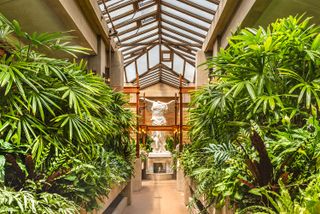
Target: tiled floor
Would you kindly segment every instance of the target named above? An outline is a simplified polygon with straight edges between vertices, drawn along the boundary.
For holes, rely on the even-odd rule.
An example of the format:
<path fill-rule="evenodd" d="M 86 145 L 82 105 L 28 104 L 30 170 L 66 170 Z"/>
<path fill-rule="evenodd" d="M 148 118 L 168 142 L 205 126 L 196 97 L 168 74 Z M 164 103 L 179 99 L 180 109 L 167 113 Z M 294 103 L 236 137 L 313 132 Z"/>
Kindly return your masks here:
<path fill-rule="evenodd" d="M 155 181 L 143 181 L 142 186 L 143 184 L 141 191 L 133 193 L 132 204 L 125 209 L 124 214 L 186 214 L 188 213 L 187 209 L 184 204 L 183 199 L 183 193 L 177 191 L 176 182 L 175 180 L 171 180 L 161 181 L 153 180 Z"/>

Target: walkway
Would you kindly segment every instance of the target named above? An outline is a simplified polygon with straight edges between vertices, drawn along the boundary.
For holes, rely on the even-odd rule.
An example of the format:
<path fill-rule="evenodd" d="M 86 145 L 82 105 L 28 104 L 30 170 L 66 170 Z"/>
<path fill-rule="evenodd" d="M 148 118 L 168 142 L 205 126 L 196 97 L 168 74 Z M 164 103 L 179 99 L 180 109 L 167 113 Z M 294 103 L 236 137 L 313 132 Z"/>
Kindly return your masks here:
<path fill-rule="evenodd" d="M 141 191 L 133 193 L 132 204 L 125 209 L 124 214 L 186 214 L 188 213 L 187 209 L 184 205 L 183 193 L 178 192 L 176 186 L 176 180 L 158 181 L 154 181 L 143 181 Z"/>

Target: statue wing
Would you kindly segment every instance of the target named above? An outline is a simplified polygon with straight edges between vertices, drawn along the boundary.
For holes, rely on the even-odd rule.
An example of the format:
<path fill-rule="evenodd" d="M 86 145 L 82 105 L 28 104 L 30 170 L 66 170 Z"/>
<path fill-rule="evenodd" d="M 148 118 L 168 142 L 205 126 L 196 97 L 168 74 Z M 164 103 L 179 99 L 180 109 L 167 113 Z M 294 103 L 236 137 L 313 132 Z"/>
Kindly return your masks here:
<path fill-rule="evenodd" d="M 174 106 L 175 108 L 175 100 L 173 100 L 167 103 L 166 104 L 168 109 L 166 110 L 170 112 L 175 110 Z"/>
<path fill-rule="evenodd" d="M 146 106 L 146 110 L 151 111 L 152 106 L 154 102 L 154 101 L 144 98 L 140 98 L 140 102 L 143 101 L 141 102 L 145 102 Z"/>

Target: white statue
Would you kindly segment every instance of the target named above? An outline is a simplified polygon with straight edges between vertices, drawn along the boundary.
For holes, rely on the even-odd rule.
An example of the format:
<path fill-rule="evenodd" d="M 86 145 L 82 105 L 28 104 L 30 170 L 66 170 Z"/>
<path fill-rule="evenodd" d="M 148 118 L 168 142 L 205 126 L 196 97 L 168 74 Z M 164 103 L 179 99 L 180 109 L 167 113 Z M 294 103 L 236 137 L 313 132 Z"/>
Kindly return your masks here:
<path fill-rule="evenodd" d="M 173 100 L 167 103 L 165 103 L 158 101 L 154 101 L 147 99 L 141 99 L 147 102 L 147 103 L 152 105 L 150 109 L 152 113 L 152 119 L 151 117 L 152 125 L 156 126 L 160 126 L 168 124 L 164 115 L 165 113 L 168 109 L 170 104 L 174 103 L 175 101 Z M 165 142 L 162 131 L 154 131 L 152 137 L 154 142 L 153 146 L 152 144 L 153 152 L 158 153 L 166 152 L 165 146 Z"/>

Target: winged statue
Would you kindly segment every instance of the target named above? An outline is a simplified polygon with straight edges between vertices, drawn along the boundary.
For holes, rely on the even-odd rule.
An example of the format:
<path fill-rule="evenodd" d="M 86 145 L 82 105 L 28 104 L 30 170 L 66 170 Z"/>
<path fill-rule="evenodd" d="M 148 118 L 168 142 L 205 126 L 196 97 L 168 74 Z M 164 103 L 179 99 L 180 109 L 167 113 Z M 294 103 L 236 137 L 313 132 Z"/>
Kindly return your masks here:
<path fill-rule="evenodd" d="M 147 106 L 147 110 L 150 110 L 152 113 L 151 121 L 153 126 L 162 126 L 167 124 L 166 117 L 165 119 L 165 114 L 171 106 L 171 105 L 175 103 L 175 100 L 165 103 L 166 102 L 157 101 L 149 100 L 151 99 L 140 98 L 140 100 L 142 100 L 146 102 Z M 166 152 L 165 146 L 165 142 L 163 138 L 163 133 L 160 131 L 154 131 L 152 135 L 153 141 L 154 139 L 154 144 L 152 145 L 153 151 L 153 152 L 157 153 Z"/>

